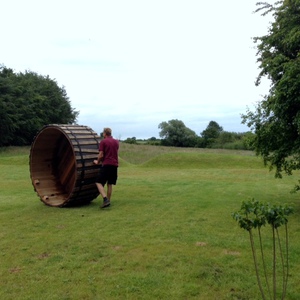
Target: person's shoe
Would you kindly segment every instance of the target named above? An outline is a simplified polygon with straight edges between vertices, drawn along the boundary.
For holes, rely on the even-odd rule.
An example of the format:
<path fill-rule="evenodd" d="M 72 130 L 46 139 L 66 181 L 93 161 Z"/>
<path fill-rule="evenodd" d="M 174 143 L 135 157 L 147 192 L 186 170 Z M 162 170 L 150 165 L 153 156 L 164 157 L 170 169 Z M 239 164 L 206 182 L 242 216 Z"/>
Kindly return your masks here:
<path fill-rule="evenodd" d="M 108 199 L 107 201 L 103 201 L 103 204 L 99 207 L 101 208 L 105 208 L 110 206 L 110 202 Z"/>

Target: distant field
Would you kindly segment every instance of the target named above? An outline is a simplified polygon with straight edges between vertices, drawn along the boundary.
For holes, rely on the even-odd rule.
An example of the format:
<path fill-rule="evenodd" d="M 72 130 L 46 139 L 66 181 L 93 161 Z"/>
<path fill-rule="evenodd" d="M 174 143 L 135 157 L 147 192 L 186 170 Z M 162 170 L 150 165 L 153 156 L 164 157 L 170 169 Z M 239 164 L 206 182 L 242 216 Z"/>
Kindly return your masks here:
<path fill-rule="evenodd" d="M 295 207 L 295 214 L 290 217 L 290 262 L 291 266 L 287 299 L 300 300 L 300 286 L 299 195 L 290 193 L 300 174 L 277 180 L 251 151 L 197 149 L 125 144 L 121 142 L 119 177 L 118 183 L 114 190 L 111 207 L 105 210 L 99 210 L 101 199 L 97 199 L 87 206 L 72 208 L 55 208 L 44 205 L 36 195 L 30 182 L 29 165 L 29 147 L 0 149 L 0 294 L 0 299 L 171 299 L 261 299 L 257 285 L 247 233 L 241 230 L 231 217 L 232 212 L 239 209 L 242 201 L 253 197 L 257 200 L 274 203 L 286 203 Z M 266 237 L 270 231 L 265 230 Z"/>
<path fill-rule="evenodd" d="M 135 164 L 140 164 L 145 162 L 155 157 L 157 157 L 163 154 L 176 153 L 191 153 L 198 154 L 202 153 L 202 154 L 206 153 L 211 154 L 223 154 L 243 156 L 254 156 L 254 153 L 252 151 L 236 150 L 215 149 L 193 148 L 186 148 L 168 147 L 162 146 L 140 145 L 136 145 L 121 143 L 120 146 L 120 157 L 127 162 Z"/>

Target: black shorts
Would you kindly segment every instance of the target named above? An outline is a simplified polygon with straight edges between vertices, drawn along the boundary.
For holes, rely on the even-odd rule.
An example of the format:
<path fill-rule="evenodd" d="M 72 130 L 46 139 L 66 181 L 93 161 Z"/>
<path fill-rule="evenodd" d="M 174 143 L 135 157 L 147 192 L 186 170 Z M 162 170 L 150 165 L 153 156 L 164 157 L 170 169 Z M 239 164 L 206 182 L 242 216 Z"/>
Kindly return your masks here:
<path fill-rule="evenodd" d="M 116 185 L 117 179 L 117 175 L 118 168 L 117 166 L 109 165 L 105 165 L 100 167 L 99 174 L 96 180 L 97 183 L 101 183 L 104 186 L 107 182 L 107 184 L 111 184 Z"/>

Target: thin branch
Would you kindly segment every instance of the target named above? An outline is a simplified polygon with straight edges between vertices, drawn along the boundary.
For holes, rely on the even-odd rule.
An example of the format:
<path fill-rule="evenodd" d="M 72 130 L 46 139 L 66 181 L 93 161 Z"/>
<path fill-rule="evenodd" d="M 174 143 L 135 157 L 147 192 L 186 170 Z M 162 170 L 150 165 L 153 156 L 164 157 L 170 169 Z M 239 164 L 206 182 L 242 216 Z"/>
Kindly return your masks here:
<path fill-rule="evenodd" d="M 275 232 L 274 226 L 272 223 L 272 228 L 273 244 L 273 299 L 276 300 L 276 249 Z"/>
<path fill-rule="evenodd" d="M 259 238 L 261 254 L 263 265 L 265 279 L 267 287 L 267 288 L 269 295 L 270 300 L 271 298 L 271 292 L 268 278 L 267 273 L 266 265 L 265 260 L 264 253 L 262 245 L 262 243 L 261 230 L 259 226 L 258 228 Z"/>
<path fill-rule="evenodd" d="M 282 298 L 283 299 L 285 298 L 287 289 L 287 285 L 289 273 L 289 259 L 288 242 L 289 242 L 288 239 L 288 230 L 287 223 L 285 223 L 285 227 L 286 243 L 285 242 L 286 249 L 286 278 L 283 291 Z"/>
<path fill-rule="evenodd" d="M 285 286 L 286 279 L 286 275 L 284 263 L 284 259 L 282 249 L 279 233 L 277 226 L 276 228 L 276 232 L 278 243 L 278 244 L 280 255 L 281 262 L 282 266 L 282 277 L 283 275 L 282 282 L 282 298 L 280 299 L 284 299 L 283 297 Z"/>
<path fill-rule="evenodd" d="M 256 275 L 259 287 L 262 297 L 263 300 L 265 300 L 266 299 L 264 293 L 261 282 L 258 270 L 258 266 L 256 254 L 255 250 L 253 237 L 252 230 L 249 230 L 250 241 L 253 257 L 255 267 Z"/>

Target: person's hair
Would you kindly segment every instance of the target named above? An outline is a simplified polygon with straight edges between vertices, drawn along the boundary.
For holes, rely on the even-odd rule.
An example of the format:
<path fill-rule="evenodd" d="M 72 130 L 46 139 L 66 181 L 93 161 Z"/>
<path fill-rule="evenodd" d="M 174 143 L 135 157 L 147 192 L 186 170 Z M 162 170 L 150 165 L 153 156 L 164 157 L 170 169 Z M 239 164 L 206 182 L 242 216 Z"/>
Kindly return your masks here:
<path fill-rule="evenodd" d="M 103 130 L 103 134 L 104 132 L 107 136 L 111 136 L 112 132 L 111 128 L 104 128 Z"/>

